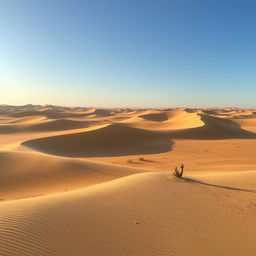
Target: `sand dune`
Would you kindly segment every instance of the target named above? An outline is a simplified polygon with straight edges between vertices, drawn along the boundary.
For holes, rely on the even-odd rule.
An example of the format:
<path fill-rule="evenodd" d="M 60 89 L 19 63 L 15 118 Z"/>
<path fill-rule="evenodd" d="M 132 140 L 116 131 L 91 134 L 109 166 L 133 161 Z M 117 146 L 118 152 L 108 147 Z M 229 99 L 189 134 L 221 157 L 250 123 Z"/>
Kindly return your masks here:
<path fill-rule="evenodd" d="M 236 119 L 232 119 L 232 121 L 236 123 L 245 130 L 256 133 L 256 117 L 254 118 L 248 118 Z"/>
<path fill-rule="evenodd" d="M 242 256 L 253 256 L 256 250 L 255 239 L 255 224 L 254 220 L 255 202 L 253 193 L 208 186 L 202 184 L 184 180 L 178 180 L 167 174 L 147 173 L 134 175 L 93 187 L 59 195 L 1 203 L 0 236 L 1 241 L 0 254 L 4 256 L 29 255 L 129 255 L 196 255 L 223 256 L 227 255 Z M 212 182 L 212 176 L 204 177 L 208 184 Z M 254 171 L 251 176 L 247 174 L 256 183 Z M 243 223 L 238 231 L 237 223 Z M 228 180 L 227 175 L 222 181 Z"/>
<path fill-rule="evenodd" d="M 16 118 L 31 116 L 36 116 L 40 115 L 44 116 L 48 118 L 54 119 L 63 118 L 72 118 L 70 117 L 79 118 L 85 117 L 91 114 L 89 113 L 85 113 L 61 112 L 57 112 L 50 110 L 46 110 L 44 111 L 28 111 L 20 112 L 10 115 L 13 117 L 18 117 Z"/>
<path fill-rule="evenodd" d="M 196 128 L 186 129 L 179 131 L 174 131 L 170 133 L 172 138 L 199 139 L 232 139 L 237 138 L 237 139 L 241 138 L 248 139 L 256 138 L 256 134 L 255 133 L 244 130 L 237 124 L 231 121 L 231 120 L 215 117 L 205 115 L 201 114 L 201 119 L 204 123 L 204 126 Z"/>
<path fill-rule="evenodd" d="M 167 110 L 169 111 L 158 112 L 152 111 L 143 115 L 135 114 L 130 118 L 119 123 L 121 125 L 137 128 L 151 130 L 161 130 L 166 131 L 171 130 L 191 128 L 203 126 L 205 124 L 201 120 L 200 116 L 195 113 L 189 113 L 185 111 L 179 110 Z"/>
<path fill-rule="evenodd" d="M 15 124 L 21 125 L 36 124 L 34 123 L 38 124 L 49 121 L 50 119 L 47 118 L 43 116 L 38 115 L 40 116 L 29 116 L 18 118 L 14 118 L 14 119 L 9 117 L 9 121 L 4 123 L 10 125 Z"/>
<path fill-rule="evenodd" d="M 47 105 L 43 106 L 35 105 L 13 106 L 1 105 L 0 111 L 0 256 L 57 256 L 61 255 L 120 256 L 133 255 L 144 256 L 182 256 L 186 255 L 201 256 L 255 256 L 256 248 L 255 242 L 256 230 L 255 218 L 256 172 L 256 135 L 255 110 L 231 108 L 215 109 L 117 109 L 71 108 Z M 185 162 L 185 172 L 183 180 L 172 176 L 172 169 L 181 162 Z"/>
<path fill-rule="evenodd" d="M 0 154 L 0 200 L 7 200 L 16 199 L 39 196 L 47 194 L 62 192 L 93 185 L 136 173 L 143 171 L 142 169 L 112 165 L 82 160 L 76 160 L 68 158 L 63 158 L 50 156 L 46 156 L 41 154 L 1 151 Z"/>
<path fill-rule="evenodd" d="M 72 109 L 60 107 L 49 106 L 47 107 L 43 107 L 45 108 L 39 107 L 30 109 L 24 108 L 26 109 L 19 109 L 18 107 L 16 112 L 15 109 L 14 109 L 3 111 L 2 109 L 2 114 L 7 114 L 12 117 L 17 118 L 29 117 L 34 116 L 44 116 L 48 118 L 54 119 L 63 118 L 81 118 L 86 117 L 93 114 L 93 115 L 100 116 L 110 116 L 111 114 L 111 110 L 105 109 L 98 109 L 90 108 L 88 109 L 84 108 L 76 109 Z"/>
<path fill-rule="evenodd" d="M 30 122 L 28 121 L 22 122 L 22 124 L 15 125 L 11 125 L 9 124 L 0 126 L 0 133 L 6 133 L 4 134 L 11 133 L 15 133 L 27 131 L 33 132 L 50 131 L 69 130 L 74 129 L 85 128 L 89 126 L 90 125 L 92 125 L 96 122 L 90 121 L 77 121 L 65 119 L 51 120 L 49 120 L 41 122 L 36 122 L 39 120 L 37 119 L 34 120 Z M 19 122 L 18 119 L 17 122 Z"/>
<path fill-rule="evenodd" d="M 99 129 L 87 132 L 44 138 L 24 142 L 21 144 L 30 147 L 39 151 L 55 155 L 59 155 L 73 157 L 117 156 L 119 155 L 150 154 L 164 152 L 171 150 L 172 142 L 168 138 L 166 134 L 126 127 L 115 125 L 109 125 L 109 126 Z"/>
<path fill-rule="evenodd" d="M 166 132 L 152 131 L 116 125 L 110 125 L 100 129 L 82 133 L 71 134 L 32 140 L 23 142 L 22 145 L 32 148 L 45 153 L 56 155 L 74 157 L 92 157 L 113 156 L 130 155 L 163 153 L 171 150 L 173 142 L 170 140 L 175 138 L 190 139 L 228 139 L 241 138 L 248 139 L 256 138 L 256 134 L 242 129 L 240 126 L 230 120 L 202 115 L 201 118 L 205 126 L 194 128 L 174 130 Z"/>

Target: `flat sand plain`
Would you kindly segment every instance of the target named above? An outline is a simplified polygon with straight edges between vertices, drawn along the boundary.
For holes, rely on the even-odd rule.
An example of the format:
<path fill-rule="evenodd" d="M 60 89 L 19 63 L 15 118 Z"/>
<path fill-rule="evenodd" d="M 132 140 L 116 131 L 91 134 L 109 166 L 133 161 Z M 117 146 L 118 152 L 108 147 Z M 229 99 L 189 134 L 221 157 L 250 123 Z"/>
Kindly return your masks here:
<path fill-rule="evenodd" d="M 34 105 L 16 106 L 0 105 L 0 256 L 78 256 L 82 255 L 95 256 L 143 255 L 158 256 L 166 255 L 221 256 L 256 256 L 256 110 L 231 108 L 215 109 L 111 109 L 73 108 Z M 172 175 L 172 170 L 182 162 L 185 164 L 184 179 L 178 179 Z"/>

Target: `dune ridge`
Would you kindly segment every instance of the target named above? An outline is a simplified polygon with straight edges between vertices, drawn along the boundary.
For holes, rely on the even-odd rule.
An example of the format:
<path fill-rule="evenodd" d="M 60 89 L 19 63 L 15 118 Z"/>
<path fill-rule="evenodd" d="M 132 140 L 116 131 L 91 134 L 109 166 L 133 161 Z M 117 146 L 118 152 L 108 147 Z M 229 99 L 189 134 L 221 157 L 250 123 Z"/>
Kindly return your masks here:
<path fill-rule="evenodd" d="M 85 251 L 87 255 L 129 255 L 133 254 L 142 255 L 237 255 L 253 256 L 256 248 L 254 241 L 255 237 L 255 232 L 253 219 L 255 206 L 253 206 L 254 198 L 249 194 L 245 200 L 243 192 L 214 188 L 186 181 L 180 181 L 165 173 L 145 173 L 134 175 L 89 188 L 67 193 L 39 198 L 20 200 L 16 202 L 12 201 L 1 204 L 0 235 L 1 242 L 0 251 L 2 256 L 13 255 L 31 255 L 84 255 Z M 238 232 L 236 224 L 243 222 L 243 229 Z M 212 178 L 204 176 L 208 183 L 212 183 Z M 216 202 L 215 197 L 220 197 L 223 199 Z M 152 211 L 152 207 L 157 207 L 157 210 Z M 255 181 L 255 171 L 252 176 Z M 225 177 L 222 182 L 229 179 Z M 196 177 L 189 175 L 192 179 Z"/>
<path fill-rule="evenodd" d="M 27 152 L 16 152 L 0 151 L 0 200 L 11 200 L 39 196 L 67 191 L 89 186 L 122 177 L 145 171 L 143 168 L 139 168 L 127 167 L 110 164 L 76 159 L 55 157 Z"/>
<path fill-rule="evenodd" d="M 133 116 L 128 119 L 125 119 L 118 124 L 122 125 L 131 127 L 143 129 L 164 131 L 182 129 L 197 127 L 201 127 L 204 123 L 201 120 L 199 115 L 197 115 L 198 111 L 191 113 L 187 111 L 179 110 L 165 110 L 163 111 L 146 111 L 148 112 L 134 114 Z"/>
<path fill-rule="evenodd" d="M 73 129 L 86 128 L 95 124 L 95 122 L 91 121 L 79 121 L 66 119 L 50 120 L 46 120 L 43 119 L 45 118 L 38 119 L 40 120 L 45 120 L 44 121 L 38 123 L 38 120 L 37 118 L 33 119 L 30 118 L 30 121 L 25 121 L 25 123 L 22 119 L 21 123 L 17 124 L 16 123 L 20 121 L 15 120 L 15 123 L 13 124 L 8 123 L 0 126 L 0 133 L 6 134 L 10 133 L 27 132 L 35 132 L 52 131 L 69 130 Z"/>

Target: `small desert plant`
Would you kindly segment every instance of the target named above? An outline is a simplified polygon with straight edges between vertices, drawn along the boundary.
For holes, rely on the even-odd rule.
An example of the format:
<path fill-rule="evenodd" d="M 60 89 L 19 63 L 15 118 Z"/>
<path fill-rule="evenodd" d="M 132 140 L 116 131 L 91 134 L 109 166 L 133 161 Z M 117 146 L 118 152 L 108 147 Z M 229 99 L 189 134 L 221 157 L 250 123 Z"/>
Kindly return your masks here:
<path fill-rule="evenodd" d="M 184 165 L 182 162 L 180 166 L 181 170 L 180 172 L 176 166 L 173 172 L 174 176 L 179 177 L 177 178 L 181 178 L 183 174 Z"/>

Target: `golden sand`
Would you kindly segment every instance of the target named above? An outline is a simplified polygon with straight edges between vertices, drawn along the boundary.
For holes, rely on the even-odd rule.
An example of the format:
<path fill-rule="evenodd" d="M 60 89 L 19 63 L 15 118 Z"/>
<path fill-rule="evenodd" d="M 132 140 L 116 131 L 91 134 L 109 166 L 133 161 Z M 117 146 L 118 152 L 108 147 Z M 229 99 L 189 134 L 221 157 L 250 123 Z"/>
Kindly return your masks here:
<path fill-rule="evenodd" d="M 51 106 L 35 106 L 29 105 L 20 107 L 0 106 L 0 256 L 26 256 L 85 255 L 94 256 L 145 255 L 156 256 L 169 255 L 256 256 L 256 221 L 255 217 L 256 203 L 256 114 L 255 110 L 223 109 L 173 109 L 157 110 L 64 108 Z M 172 169 L 182 161 L 185 165 L 184 179 L 178 179 L 172 175 Z"/>

